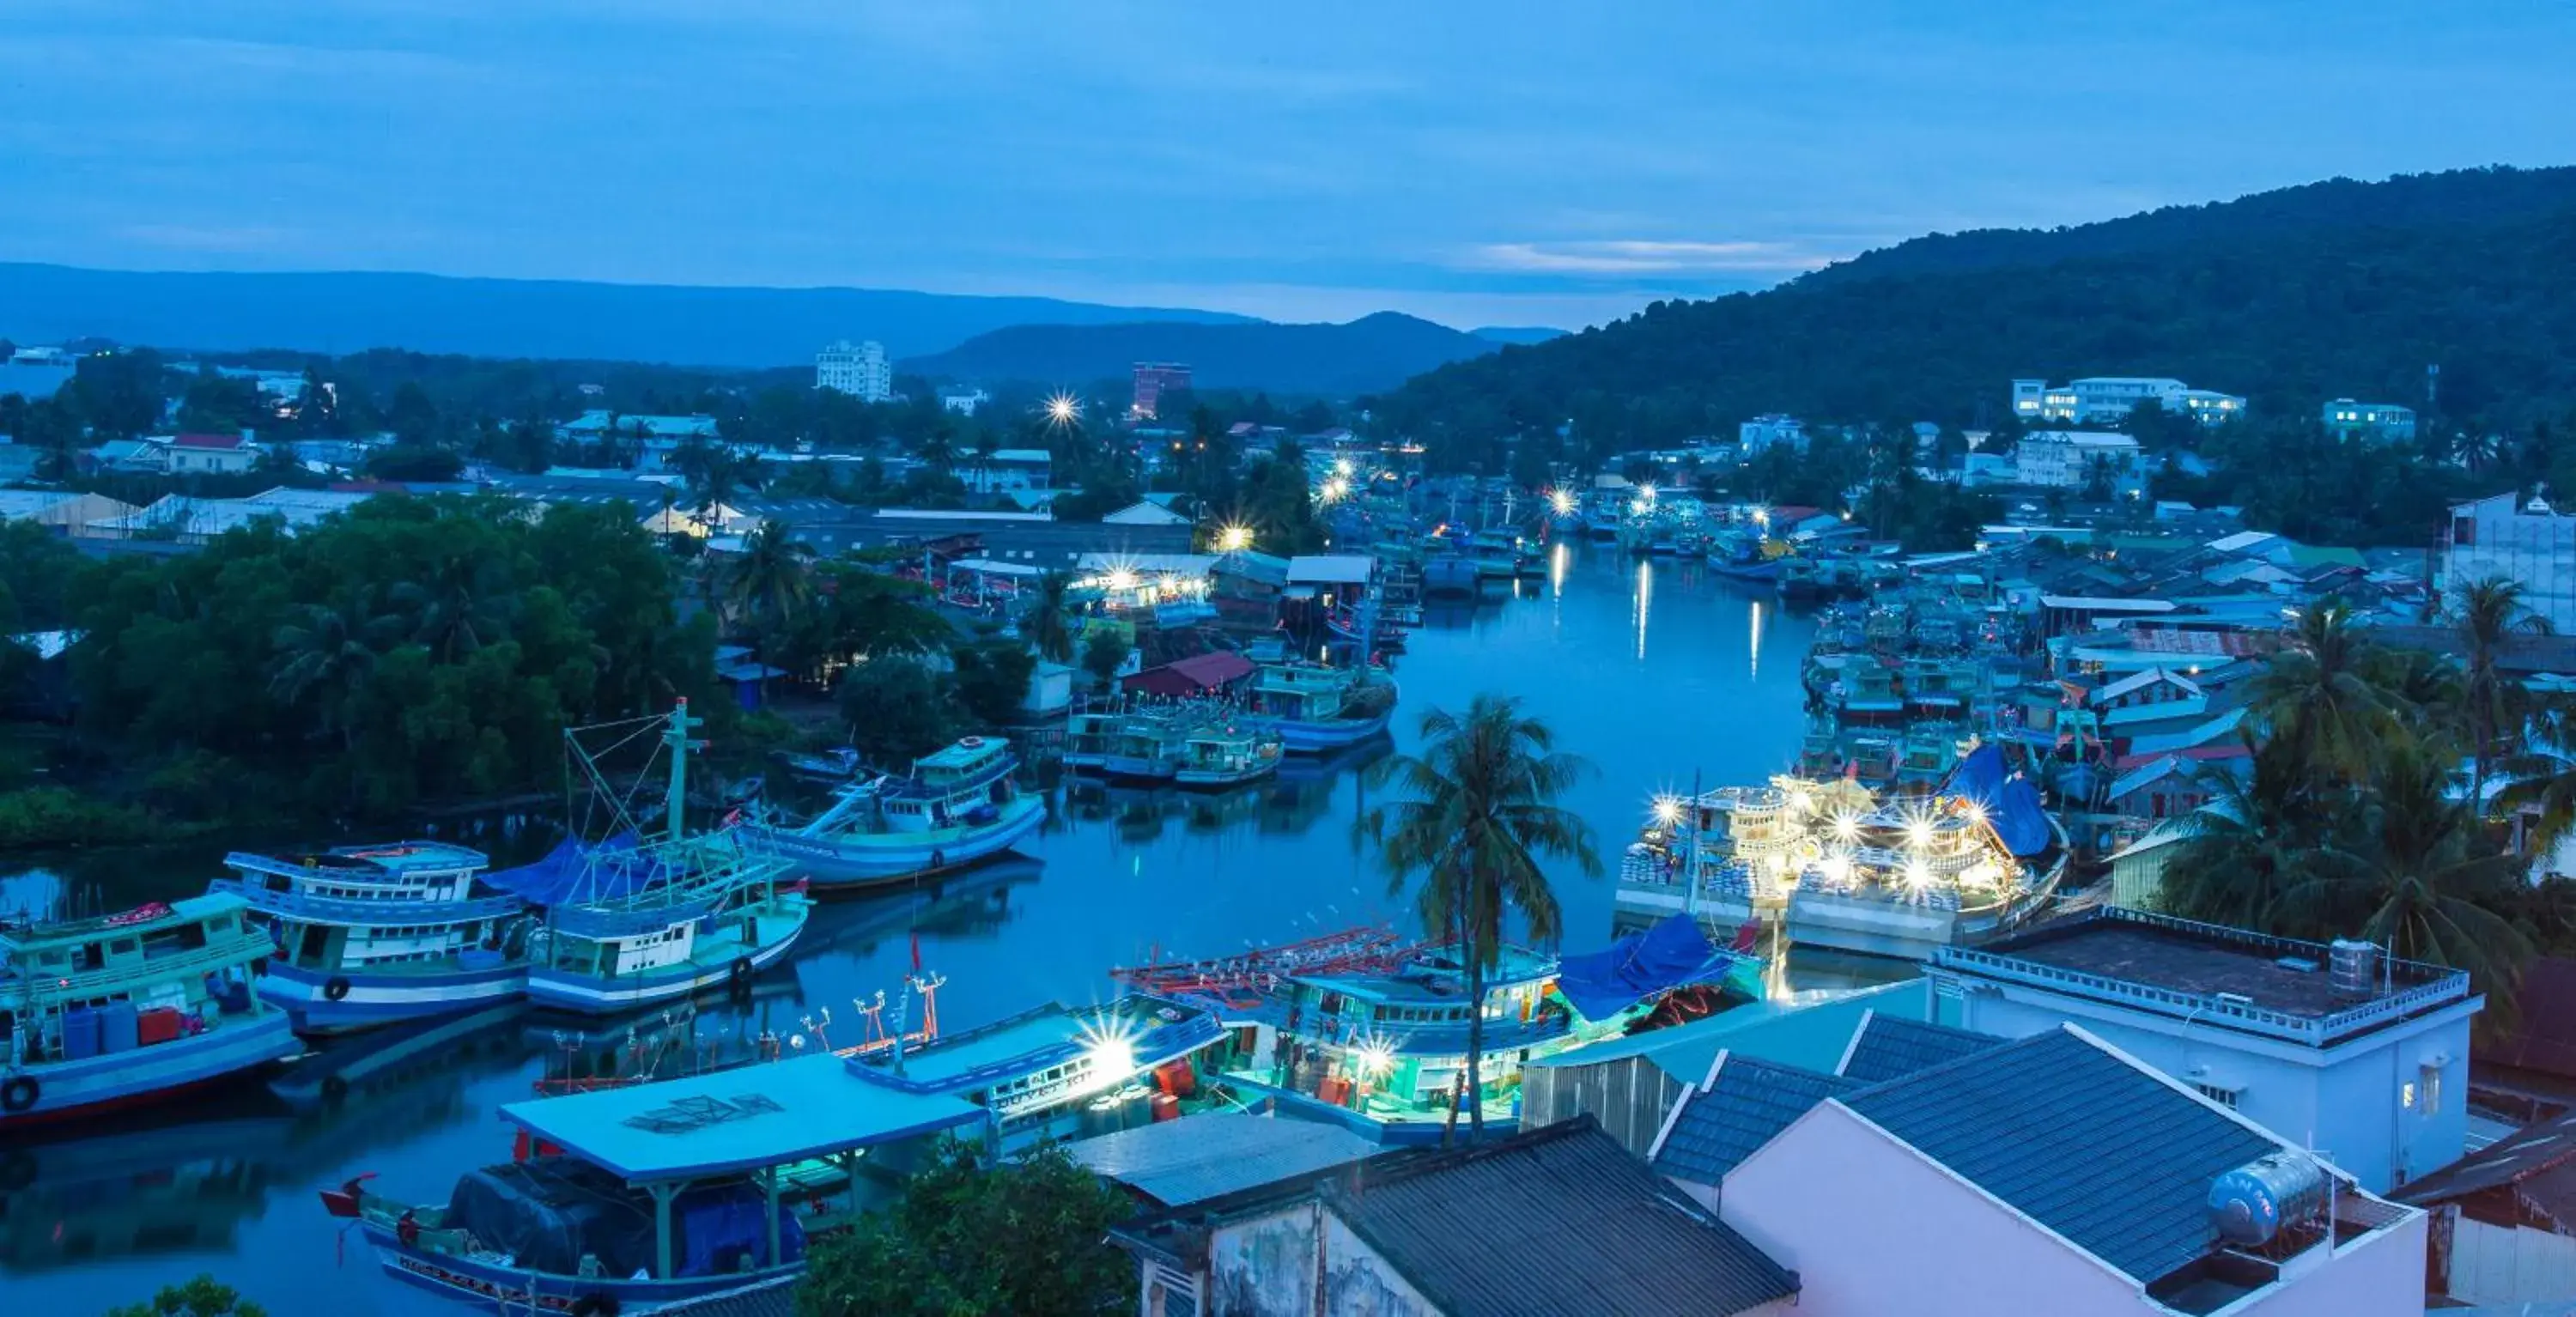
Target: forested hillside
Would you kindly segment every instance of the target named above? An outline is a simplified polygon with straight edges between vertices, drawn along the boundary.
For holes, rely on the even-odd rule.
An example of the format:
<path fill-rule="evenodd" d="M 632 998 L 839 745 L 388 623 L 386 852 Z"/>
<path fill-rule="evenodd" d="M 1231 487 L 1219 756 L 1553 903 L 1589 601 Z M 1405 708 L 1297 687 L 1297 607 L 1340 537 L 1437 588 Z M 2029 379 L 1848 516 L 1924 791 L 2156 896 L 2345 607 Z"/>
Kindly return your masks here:
<path fill-rule="evenodd" d="M 1498 342 L 1398 313 L 1381 312 L 1343 324 L 1195 324 L 1021 325 L 985 333 L 944 354 L 905 362 L 906 369 L 929 377 L 1076 384 L 1125 377 L 1137 361 L 1189 362 L 1198 388 L 1263 389 L 1293 395 L 1340 396 L 1388 388 L 1437 365 L 1494 352 Z"/>
<path fill-rule="evenodd" d="M 2440 365 L 2442 421 L 2452 426 L 2518 430 L 2576 400 L 2576 169 L 2467 171 L 2366 184 L 2339 181 L 2075 229 L 1922 238 L 1762 293 L 1661 304 L 1616 325 L 1435 370 L 1378 401 L 1380 418 L 1429 443 L 1446 464 L 1489 460 L 1504 437 L 1572 425 L 1571 455 L 1596 455 L 1731 430 L 1743 417 L 1776 410 L 1831 421 L 2000 421 L 2011 376 L 2162 375 L 2250 396 L 2257 417 L 2307 415 L 2337 395 L 2420 403 L 2428 364 Z"/>

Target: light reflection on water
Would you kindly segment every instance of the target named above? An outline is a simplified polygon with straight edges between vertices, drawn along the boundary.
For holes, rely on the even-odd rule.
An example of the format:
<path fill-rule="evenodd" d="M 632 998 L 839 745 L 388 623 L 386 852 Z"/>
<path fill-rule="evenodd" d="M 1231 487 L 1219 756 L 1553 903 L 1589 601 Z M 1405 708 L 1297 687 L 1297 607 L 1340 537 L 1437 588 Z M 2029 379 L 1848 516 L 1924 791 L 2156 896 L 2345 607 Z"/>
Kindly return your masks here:
<path fill-rule="evenodd" d="M 203 1271 L 236 1283 L 278 1317 L 349 1317 L 458 1311 L 382 1281 L 353 1240 L 346 1260 L 314 1193 L 370 1170 L 380 1191 L 441 1202 L 459 1167 L 506 1157 L 509 1135 L 494 1113 L 545 1072 L 621 1049 L 628 1025 L 582 1034 L 571 1023 L 518 1013 L 424 1045 L 414 1054 L 361 1037 L 371 1061 L 336 1098 L 289 1081 L 300 1106 L 257 1087 L 235 1087 L 146 1124 L 96 1128 L 76 1138 L 0 1153 L 0 1270 L 13 1311 L 90 1315 Z M 690 1027 L 702 1046 L 729 1048 L 827 1009 L 846 1025 L 857 1002 L 899 990 L 917 936 L 925 964 L 949 978 L 938 1002 L 943 1027 L 956 1032 L 1051 999 L 1078 1006 L 1110 995 L 1105 969 L 1158 956 L 1215 954 L 1379 919 L 1405 921 L 1409 906 L 1351 843 L 1351 824 L 1365 804 L 1359 759 L 1293 764 L 1277 781 L 1222 797 L 1073 785 L 1057 790 L 1031 859 L 897 899 L 827 905 L 789 967 L 763 979 L 748 1003 L 713 1003 Z M 1567 801 L 1593 825 L 1606 866 L 1633 837 L 1652 788 L 1757 781 L 1792 760 L 1802 724 L 1797 671 L 1811 628 L 1689 562 L 1630 560 L 1607 544 L 1553 544 L 1547 581 L 1498 606 L 1434 609 L 1398 663 L 1404 691 L 1395 744 L 1410 744 L 1417 715 L 1488 689 L 1515 694 L 1597 769 Z M 107 908 L 191 893 L 213 876 L 221 847 L 167 853 L 85 856 L 69 866 L 0 877 L 0 904 L 53 897 L 67 874 Z M 1595 948 L 1609 937 L 1612 884 L 1565 873 L 1558 877 L 1571 949 Z M 1847 977 L 1821 965 L 1801 986 Z M 1864 965 L 1847 976 L 1857 983 L 1884 972 Z"/>

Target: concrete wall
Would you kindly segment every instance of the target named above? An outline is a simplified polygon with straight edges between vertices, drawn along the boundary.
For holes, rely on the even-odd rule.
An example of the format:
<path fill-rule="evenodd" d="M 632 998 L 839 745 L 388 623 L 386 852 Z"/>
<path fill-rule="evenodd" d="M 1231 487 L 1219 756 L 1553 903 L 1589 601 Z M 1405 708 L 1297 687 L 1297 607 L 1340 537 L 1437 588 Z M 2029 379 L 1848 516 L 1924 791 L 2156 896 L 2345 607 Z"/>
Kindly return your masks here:
<path fill-rule="evenodd" d="M 2329 1257 L 2293 1258 L 2284 1274 L 2296 1278 L 2224 1313 L 2229 1317 L 2413 1317 L 2425 1313 L 2425 1252 L 2428 1217 L 2414 1212 L 2405 1222 L 2387 1232 L 2348 1244 Z"/>
<path fill-rule="evenodd" d="M 2137 1288 L 1888 1138 L 1832 1102 L 1810 1112 L 1727 1175 L 1722 1194 L 1722 1218 L 1801 1280 L 1800 1317 L 1868 1317 L 1899 1312 L 1912 1317 L 1987 1317 L 2008 1313 L 2049 1314 L 2053 1317 L 2138 1313 L 2144 1302 Z"/>
<path fill-rule="evenodd" d="M 2481 1305 L 2563 1301 L 2576 1293 L 2576 1240 L 2543 1230 L 2490 1225 L 2462 1216 L 2453 1221 L 2447 1292 L 2454 1300 Z"/>
<path fill-rule="evenodd" d="M 2353 1175 L 2365 1189 L 2379 1193 L 2459 1159 L 2465 1149 L 2469 1013 L 2463 1009 L 2412 1022 L 2322 1051 L 2086 1000 L 2009 988 L 2006 996 L 1974 991 L 1957 1000 L 1955 1024 L 2006 1037 L 2025 1037 L 2071 1021 L 2179 1081 L 2238 1090 L 2237 1111 L 2295 1145 L 2311 1148 Z M 2441 1060 L 2438 1100 L 2426 1107 L 2418 1067 Z M 2402 1107 L 2403 1084 L 2418 1083 L 2417 1108 Z"/>

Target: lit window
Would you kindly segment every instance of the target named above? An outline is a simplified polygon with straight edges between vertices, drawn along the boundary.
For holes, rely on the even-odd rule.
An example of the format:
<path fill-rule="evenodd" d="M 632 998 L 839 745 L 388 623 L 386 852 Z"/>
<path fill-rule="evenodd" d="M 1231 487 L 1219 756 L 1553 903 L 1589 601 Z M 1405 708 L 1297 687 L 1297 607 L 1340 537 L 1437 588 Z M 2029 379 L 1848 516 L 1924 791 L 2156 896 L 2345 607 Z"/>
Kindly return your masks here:
<path fill-rule="evenodd" d="M 2417 1097 L 2417 1086 L 2415 1082 L 2409 1081 L 2401 1084 L 2401 1106 L 2406 1109 L 2411 1110 L 2415 1109 Z"/>

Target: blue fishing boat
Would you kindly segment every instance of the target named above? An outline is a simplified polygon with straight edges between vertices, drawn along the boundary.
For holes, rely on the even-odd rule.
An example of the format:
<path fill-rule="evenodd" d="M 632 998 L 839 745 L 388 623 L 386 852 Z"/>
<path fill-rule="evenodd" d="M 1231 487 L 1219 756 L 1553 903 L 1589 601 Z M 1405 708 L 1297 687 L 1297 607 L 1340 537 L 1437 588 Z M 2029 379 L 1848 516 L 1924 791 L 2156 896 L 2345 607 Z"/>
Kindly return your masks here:
<path fill-rule="evenodd" d="M 671 714 L 617 725 L 631 742 L 659 723 L 659 752 L 669 755 L 663 815 L 650 829 L 629 812 L 579 738 L 586 728 L 567 732 L 568 748 L 598 797 L 612 802 L 620 829 L 604 842 L 587 844 L 576 834 L 535 864 L 490 875 L 492 884 L 525 899 L 544 912 L 529 936 L 528 996 L 540 1006 L 585 1013 L 624 1012 L 723 985 L 741 985 L 785 956 L 807 922 L 811 906 L 801 887 L 783 888 L 778 881 L 788 867 L 756 831 L 737 823 L 692 833 L 685 820 L 687 754 L 695 747 L 688 734 L 697 724 L 682 700 Z"/>
<path fill-rule="evenodd" d="M 908 1094 L 962 1096 L 991 1112 L 993 1137 L 1004 1151 L 1095 1136 L 1164 1119 L 1207 1105 L 1234 1105 L 1205 1082 L 1196 1059 L 1219 1047 L 1227 1036 L 1216 1015 L 1202 1006 L 1146 993 L 1130 993 L 1100 1007 L 1072 1008 L 1054 1002 L 914 1048 L 884 1048 L 850 1059 L 851 1072 L 867 1082 Z"/>
<path fill-rule="evenodd" d="M 251 921 L 249 905 L 236 895 L 212 894 L 91 919 L 45 923 L 20 919 L 0 927 L 0 1108 L 0 1130 L 150 1101 L 302 1054 L 288 1014 L 262 999 L 253 986 L 274 947 Z"/>
<path fill-rule="evenodd" d="M 1392 680 L 1359 670 L 1301 662 L 1263 664 L 1247 691 L 1241 722 L 1251 729 L 1278 734 L 1286 751 L 1293 754 L 1328 753 L 1372 738 L 1386 731 L 1398 693 Z"/>
<path fill-rule="evenodd" d="M 1178 769 L 1185 730 L 1168 709 L 1073 712 L 1069 717 L 1062 763 L 1066 769 L 1127 781 L 1148 782 L 1171 781 Z"/>
<path fill-rule="evenodd" d="M 477 881 L 490 862 L 480 851 L 439 841 L 408 841 L 282 856 L 235 852 L 223 862 L 237 876 L 211 885 L 244 899 L 277 948 L 257 986 L 261 995 L 289 1012 L 299 1033 L 327 1034 L 476 1009 L 517 998 L 525 992 L 530 911 L 516 894 L 485 888 Z"/>
<path fill-rule="evenodd" d="M 1044 817 L 1044 798 L 1020 791 L 1013 780 L 1018 762 L 1003 737 L 968 737 L 915 762 L 909 777 L 882 777 L 845 788 L 830 807 L 804 824 L 758 823 L 743 829 L 750 840 L 803 872 L 817 888 L 849 890 L 900 882 L 963 866 L 1003 852 L 1037 829 Z"/>

